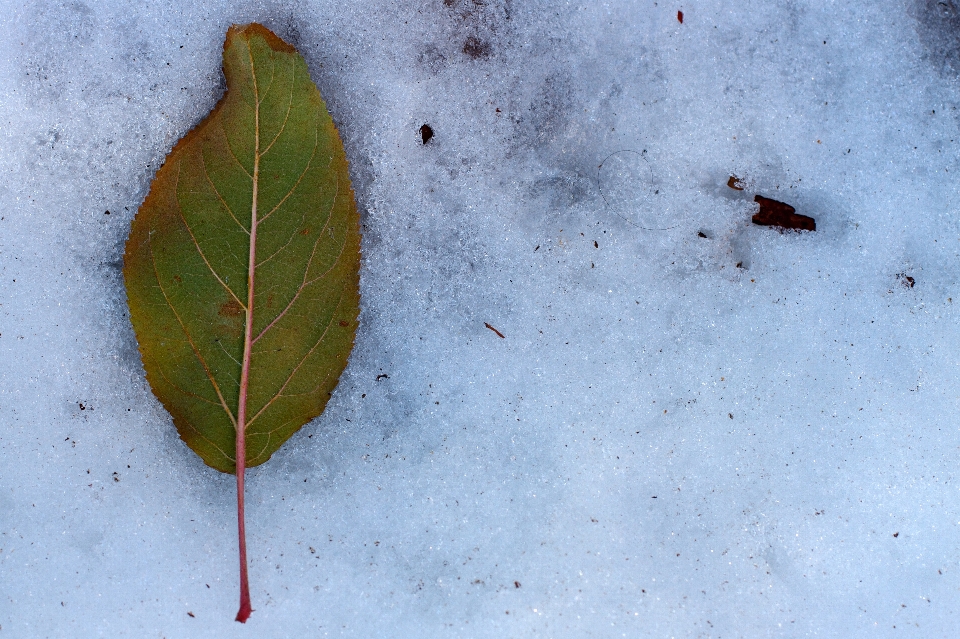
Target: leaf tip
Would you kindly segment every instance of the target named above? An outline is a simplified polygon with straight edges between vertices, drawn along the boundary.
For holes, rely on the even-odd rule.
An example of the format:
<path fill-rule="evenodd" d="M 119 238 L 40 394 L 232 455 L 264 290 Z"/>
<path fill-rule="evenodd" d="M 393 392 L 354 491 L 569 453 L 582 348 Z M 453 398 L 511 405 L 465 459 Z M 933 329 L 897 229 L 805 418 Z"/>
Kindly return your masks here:
<path fill-rule="evenodd" d="M 259 36 L 263 38 L 270 47 L 276 51 L 287 53 L 298 53 L 294 47 L 283 40 L 270 30 L 259 23 L 251 23 L 243 25 L 232 25 L 228 30 L 226 40 L 227 45 L 235 38 L 240 37 L 248 41 L 255 36 Z"/>

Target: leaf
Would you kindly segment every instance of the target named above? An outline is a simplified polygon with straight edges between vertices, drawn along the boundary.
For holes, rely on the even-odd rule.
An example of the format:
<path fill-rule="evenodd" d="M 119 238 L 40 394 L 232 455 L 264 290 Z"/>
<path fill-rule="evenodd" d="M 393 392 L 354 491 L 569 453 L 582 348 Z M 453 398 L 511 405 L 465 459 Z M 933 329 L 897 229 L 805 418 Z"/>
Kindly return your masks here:
<path fill-rule="evenodd" d="M 352 349 L 358 317 L 360 244 L 359 223 L 342 143 L 301 54 L 260 24 L 229 28 L 223 53 L 227 92 L 210 114 L 174 146 L 152 183 L 150 191 L 134 219 L 124 258 L 124 273 L 132 322 L 150 387 L 172 416 L 181 438 L 212 468 L 237 475 L 241 573 L 241 606 L 236 620 L 244 622 L 250 613 L 244 530 L 243 488 L 244 468 L 264 463 L 293 433 L 322 412 Z"/>

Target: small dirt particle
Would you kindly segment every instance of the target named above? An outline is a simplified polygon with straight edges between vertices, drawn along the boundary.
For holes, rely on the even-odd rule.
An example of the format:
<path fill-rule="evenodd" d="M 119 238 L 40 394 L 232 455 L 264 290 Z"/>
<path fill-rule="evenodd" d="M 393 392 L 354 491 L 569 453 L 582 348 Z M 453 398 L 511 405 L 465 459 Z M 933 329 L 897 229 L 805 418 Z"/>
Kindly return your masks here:
<path fill-rule="evenodd" d="M 426 145 L 434 135 L 433 129 L 427 124 L 423 124 L 419 130 L 423 146 Z"/>
<path fill-rule="evenodd" d="M 473 36 L 467 38 L 463 47 L 463 52 L 474 59 L 484 58 L 490 55 L 490 45 L 487 43 Z"/>

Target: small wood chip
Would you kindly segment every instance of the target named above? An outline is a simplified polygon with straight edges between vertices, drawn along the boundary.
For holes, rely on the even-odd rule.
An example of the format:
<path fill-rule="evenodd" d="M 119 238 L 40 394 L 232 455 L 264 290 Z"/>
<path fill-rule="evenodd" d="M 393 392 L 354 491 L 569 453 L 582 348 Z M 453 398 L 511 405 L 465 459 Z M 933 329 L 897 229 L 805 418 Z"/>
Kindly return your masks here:
<path fill-rule="evenodd" d="M 735 176 L 730 176 L 727 183 L 728 187 L 735 190 L 742 191 L 744 190 L 744 184 L 740 179 Z"/>
<path fill-rule="evenodd" d="M 485 322 L 484 324 L 486 328 L 490 329 L 492 331 L 503 340 L 505 337 L 502 333 L 488 323 Z"/>
<path fill-rule="evenodd" d="M 788 229 L 816 231 L 816 224 L 814 218 L 796 213 L 795 208 L 785 203 L 758 195 L 754 199 L 760 206 L 759 212 L 752 216 L 752 222 L 758 225 L 778 227 L 782 229 Z"/>

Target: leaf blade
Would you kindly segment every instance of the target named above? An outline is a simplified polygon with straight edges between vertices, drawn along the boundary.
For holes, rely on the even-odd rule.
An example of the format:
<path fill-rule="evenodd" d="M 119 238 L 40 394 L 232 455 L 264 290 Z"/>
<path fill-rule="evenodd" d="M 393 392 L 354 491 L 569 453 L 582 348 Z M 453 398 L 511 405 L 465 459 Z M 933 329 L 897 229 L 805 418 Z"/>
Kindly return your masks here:
<path fill-rule="evenodd" d="M 262 464 L 301 426 L 322 412 L 352 349 L 359 306 L 359 224 L 342 143 L 301 55 L 259 24 L 230 28 L 223 52 L 228 91 L 208 117 L 173 148 L 133 223 L 127 246 L 124 271 L 131 313 L 150 387 L 172 415 L 181 437 L 209 465 L 224 472 L 236 471 L 236 420 L 240 415 L 245 341 L 249 364 L 245 412 L 246 466 Z M 252 307 L 252 322 L 247 322 L 247 308 Z M 251 296 L 248 281 L 255 281 Z"/>

